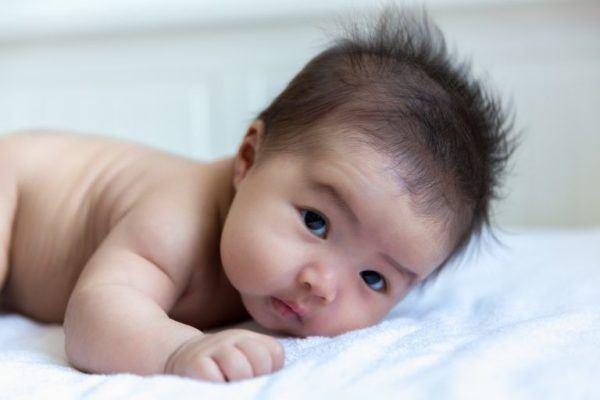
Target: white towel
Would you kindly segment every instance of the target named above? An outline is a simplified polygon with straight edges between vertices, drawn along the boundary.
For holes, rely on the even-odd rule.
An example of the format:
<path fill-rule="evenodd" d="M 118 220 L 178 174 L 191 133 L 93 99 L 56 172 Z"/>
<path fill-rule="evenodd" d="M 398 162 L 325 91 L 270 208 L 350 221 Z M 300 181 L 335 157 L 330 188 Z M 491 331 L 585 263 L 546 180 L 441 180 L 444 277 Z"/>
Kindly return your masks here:
<path fill-rule="evenodd" d="M 600 320 L 600 230 L 586 231 L 524 231 L 499 235 L 505 247 L 496 246 L 453 266 L 422 292 L 414 291 L 378 325 L 332 338 L 280 339 L 286 350 L 286 367 L 273 375 L 227 384 L 208 383 L 172 376 L 140 377 L 128 374 L 107 376 L 84 374 L 70 367 L 63 352 L 64 336 L 59 325 L 46 326 L 14 314 L 0 314 L 0 399 L 77 398 L 141 398 L 222 399 L 233 398 L 298 399 L 315 398 L 466 399 L 600 399 Z M 257 328 L 252 322 L 242 327 Z"/>

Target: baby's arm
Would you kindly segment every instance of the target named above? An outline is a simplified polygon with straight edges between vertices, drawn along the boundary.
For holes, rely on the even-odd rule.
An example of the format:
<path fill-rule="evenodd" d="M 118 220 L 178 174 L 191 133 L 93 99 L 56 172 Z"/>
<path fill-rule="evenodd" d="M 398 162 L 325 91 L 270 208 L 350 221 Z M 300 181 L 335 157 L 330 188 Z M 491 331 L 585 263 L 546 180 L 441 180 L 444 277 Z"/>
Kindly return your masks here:
<path fill-rule="evenodd" d="M 202 334 L 199 330 L 169 319 L 165 310 L 170 309 L 182 291 L 190 269 L 170 262 L 170 246 L 175 245 L 178 239 L 172 237 L 169 243 L 162 241 L 162 231 L 160 217 L 142 222 L 144 210 L 134 210 L 120 221 L 99 247 L 83 270 L 71 295 L 66 311 L 64 323 L 66 353 L 71 363 L 78 368 L 86 371 L 103 373 L 120 372 L 130 372 L 144 375 L 162 372 L 164 364 L 170 353 L 191 337 Z M 160 259 L 162 264 L 172 268 L 158 267 L 155 259 Z"/>
<path fill-rule="evenodd" d="M 232 342 L 230 334 L 205 335 L 197 329 L 170 319 L 167 313 L 184 289 L 191 273 L 187 251 L 194 246 L 187 246 L 185 241 L 197 239 L 189 236 L 180 220 L 160 214 L 153 206 L 146 211 L 137 210 L 126 216 L 107 237 L 85 267 L 70 298 L 64 321 L 66 352 L 70 362 L 79 369 L 91 372 L 104 373 L 128 372 L 143 375 L 170 373 L 211 380 L 229 380 L 258 375 L 239 372 L 249 365 L 270 363 L 270 368 L 261 368 L 265 374 L 281 367 L 283 354 L 274 338 L 239 329 Z M 255 353 L 241 358 L 231 356 L 237 342 L 247 342 L 248 337 L 256 343 L 249 351 Z M 260 347 L 274 349 L 270 354 L 281 357 L 281 362 L 266 361 Z M 216 355 L 224 353 L 223 362 L 215 366 Z"/>

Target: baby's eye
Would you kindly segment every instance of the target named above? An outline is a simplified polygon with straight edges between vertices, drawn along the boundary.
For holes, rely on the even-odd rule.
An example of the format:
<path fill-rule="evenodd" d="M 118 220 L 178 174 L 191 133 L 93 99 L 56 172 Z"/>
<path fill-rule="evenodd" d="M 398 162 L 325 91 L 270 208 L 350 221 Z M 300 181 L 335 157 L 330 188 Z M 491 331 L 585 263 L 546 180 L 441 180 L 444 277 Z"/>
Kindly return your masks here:
<path fill-rule="evenodd" d="M 370 288 L 377 291 L 381 291 L 385 290 L 386 286 L 386 282 L 384 278 L 377 272 L 371 270 L 368 270 L 360 272 L 361 277 Z"/>
<path fill-rule="evenodd" d="M 313 211 L 307 210 L 301 210 L 301 216 L 305 224 L 312 233 L 319 237 L 324 238 L 327 232 L 327 223 L 324 217 L 318 213 Z"/>

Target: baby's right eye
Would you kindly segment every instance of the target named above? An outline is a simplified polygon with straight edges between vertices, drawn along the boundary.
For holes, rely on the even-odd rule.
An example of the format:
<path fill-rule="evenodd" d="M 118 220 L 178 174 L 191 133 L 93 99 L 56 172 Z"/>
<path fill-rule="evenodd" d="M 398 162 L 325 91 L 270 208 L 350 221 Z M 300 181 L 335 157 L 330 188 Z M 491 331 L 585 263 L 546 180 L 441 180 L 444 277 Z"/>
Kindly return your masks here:
<path fill-rule="evenodd" d="M 320 214 L 314 211 L 308 210 L 301 210 L 301 216 L 305 224 L 310 231 L 317 236 L 323 238 L 326 236 L 327 230 L 327 222 L 324 217 Z"/>
<path fill-rule="evenodd" d="M 379 292 L 384 291 L 387 286 L 385 279 L 382 275 L 375 271 L 370 270 L 366 270 L 361 272 L 360 274 L 365 283 L 372 289 Z"/>

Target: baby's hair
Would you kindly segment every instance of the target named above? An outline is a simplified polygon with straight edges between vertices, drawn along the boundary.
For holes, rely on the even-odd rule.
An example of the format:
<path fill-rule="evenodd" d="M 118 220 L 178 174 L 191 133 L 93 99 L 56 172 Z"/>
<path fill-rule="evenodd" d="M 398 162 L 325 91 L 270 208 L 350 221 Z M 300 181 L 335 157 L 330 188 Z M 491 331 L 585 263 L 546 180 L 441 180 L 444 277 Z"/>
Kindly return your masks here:
<path fill-rule="evenodd" d="M 483 228 L 490 225 L 490 201 L 499 195 L 498 190 L 507 162 L 515 147 L 515 139 L 511 137 L 513 122 L 502 109 L 499 99 L 472 76 L 469 66 L 448 53 L 443 35 L 424 10 L 416 11 L 387 6 L 372 23 L 355 21 L 345 25 L 342 36 L 336 38 L 330 46 L 311 60 L 294 78 L 279 96 L 257 117 L 265 123 L 264 153 L 292 152 L 318 149 L 324 135 L 335 130 L 335 134 L 346 133 L 349 140 L 358 140 L 389 156 L 390 166 L 410 195 L 414 209 L 425 217 L 441 221 L 455 244 L 450 255 L 426 280 L 434 279 L 448 262 L 462 252 L 473 236 L 479 236 Z"/>

